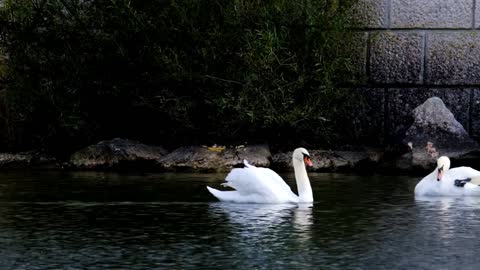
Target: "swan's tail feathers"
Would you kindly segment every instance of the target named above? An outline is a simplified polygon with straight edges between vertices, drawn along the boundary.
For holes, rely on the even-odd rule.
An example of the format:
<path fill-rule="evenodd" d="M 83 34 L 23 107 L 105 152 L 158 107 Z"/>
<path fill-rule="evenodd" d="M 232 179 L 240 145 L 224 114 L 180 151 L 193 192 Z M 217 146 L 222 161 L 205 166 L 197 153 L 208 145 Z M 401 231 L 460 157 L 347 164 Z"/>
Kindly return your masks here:
<path fill-rule="evenodd" d="M 469 178 L 472 180 L 469 182 L 475 185 L 480 185 L 480 176 L 477 176 Z"/>
<path fill-rule="evenodd" d="M 210 193 L 217 198 L 219 198 L 221 191 L 218 190 L 210 187 L 208 185 L 207 188 Z"/>
<path fill-rule="evenodd" d="M 211 187 L 207 186 L 208 191 L 214 196 L 221 201 L 235 201 L 236 196 L 238 192 L 236 191 L 220 191 Z"/>

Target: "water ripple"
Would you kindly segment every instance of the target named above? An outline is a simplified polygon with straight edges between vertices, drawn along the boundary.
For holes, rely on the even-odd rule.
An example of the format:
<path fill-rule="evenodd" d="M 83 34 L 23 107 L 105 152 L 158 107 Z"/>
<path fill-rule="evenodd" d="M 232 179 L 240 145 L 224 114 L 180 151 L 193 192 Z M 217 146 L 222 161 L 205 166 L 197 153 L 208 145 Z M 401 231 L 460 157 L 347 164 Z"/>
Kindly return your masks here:
<path fill-rule="evenodd" d="M 0 269 L 294 269 L 298 268 L 333 269 L 477 269 L 480 261 L 475 251 L 479 250 L 480 201 L 473 198 L 413 198 L 413 188 L 418 179 L 408 177 L 362 176 L 331 174 L 312 174 L 312 182 L 316 202 L 312 205 L 279 204 L 275 205 L 232 204 L 216 202 L 205 190 L 205 184 L 213 185 L 222 179 L 220 175 L 152 174 L 148 175 L 72 174 L 45 173 L 30 175 L 0 175 L 0 243 Z M 287 175 L 291 185 L 292 177 Z"/>

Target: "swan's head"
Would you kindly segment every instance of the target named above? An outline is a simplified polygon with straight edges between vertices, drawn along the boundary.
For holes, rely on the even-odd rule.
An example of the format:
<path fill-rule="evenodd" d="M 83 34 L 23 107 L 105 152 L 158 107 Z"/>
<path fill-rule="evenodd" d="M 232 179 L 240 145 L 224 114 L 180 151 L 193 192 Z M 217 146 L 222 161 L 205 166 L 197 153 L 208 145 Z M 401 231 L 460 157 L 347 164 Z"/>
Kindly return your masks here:
<path fill-rule="evenodd" d="M 441 181 L 442 178 L 444 174 L 450 167 L 450 159 L 444 155 L 437 160 L 437 169 L 436 167 L 437 173 L 437 181 Z"/>
<path fill-rule="evenodd" d="M 298 148 L 294 150 L 293 155 L 293 160 L 297 160 L 298 161 L 303 162 L 308 166 L 313 166 L 310 156 L 310 155 L 306 149 L 304 148 Z"/>

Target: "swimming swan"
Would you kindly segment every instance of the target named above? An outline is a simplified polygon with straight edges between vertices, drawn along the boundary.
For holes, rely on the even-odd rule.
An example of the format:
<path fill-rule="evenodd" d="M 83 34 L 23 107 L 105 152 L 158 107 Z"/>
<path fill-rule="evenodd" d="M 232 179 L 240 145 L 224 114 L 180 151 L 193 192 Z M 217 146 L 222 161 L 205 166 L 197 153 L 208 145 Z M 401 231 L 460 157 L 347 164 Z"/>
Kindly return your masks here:
<path fill-rule="evenodd" d="M 450 158 L 443 156 L 437 160 L 437 166 L 435 170 L 420 181 L 415 188 L 415 196 L 480 196 L 480 171 L 478 171 L 469 167 L 459 167 L 450 169 Z"/>
<path fill-rule="evenodd" d="M 240 203 L 309 203 L 313 202 L 313 195 L 306 169 L 306 165 L 312 166 L 310 156 L 307 150 L 303 148 L 296 148 L 293 153 L 293 163 L 295 175 L 299 196 L 293 193 L 291 189 L 279 175 L 272 170 L 267 168 L 261 168 L 251 165 L 244 161 L 245 168 L 234 168 L 227 176 L 225 180 L 227 181 L 221 185 L 232 187 L 235 191 L 221 191 L 207 186 L 208 191 L 221 201 Z"/>

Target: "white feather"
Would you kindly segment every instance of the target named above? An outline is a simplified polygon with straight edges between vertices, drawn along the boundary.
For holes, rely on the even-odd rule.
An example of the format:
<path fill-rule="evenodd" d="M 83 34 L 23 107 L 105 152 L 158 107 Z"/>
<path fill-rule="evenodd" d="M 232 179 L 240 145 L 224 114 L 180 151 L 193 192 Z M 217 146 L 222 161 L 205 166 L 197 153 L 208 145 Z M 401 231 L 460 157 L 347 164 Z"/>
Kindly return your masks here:
<path fill-rule="evenodd" d="M 301 201 L 300 197 L 305 200 L 304 202 L 312 202 L 313 198 L 310 193 L 303 197 L 297 196 L 279 175 L 271 169 L 255 167 L 244 160 L 245 168 L 234 168 L 227 176 L 224 183 L 221 185 L 230 187 L 234 189 L 233 191 L 222 191 L 209 187 L 207 187 L 211 194 L 222 201 L 242 203 L 296 203 Z M 295 170 L 305 170 L 305 174 L 301 177 L 307 179 L 297 179 L 297 185 L 300 181 L 303 186 L 310 185 L 303 163 L 294 167 Z M 308 154 L 302 147 L 293 152 L 302 161 L 304 152 Z"/>
<path fill-rule="evenodd" d="M 469 178 L 476 178 L 480 177 L 480 172 L 470 167 L 460 167 L 449 169 L 443 172 L 443 176 L 440 181 L 437 181 L 437 174 L 438 166 L 434 171 L 422 179 L 416 186 L 414 191 L 416 196 L 480 196 L 480 186 L 468 182 L 462 187 L 455 186 L 455 180 L 461 180 Z"/>

